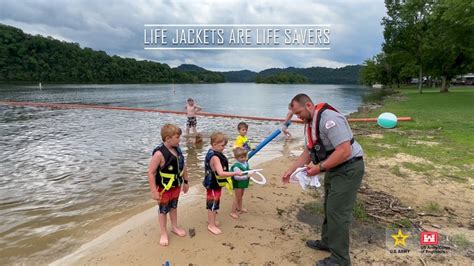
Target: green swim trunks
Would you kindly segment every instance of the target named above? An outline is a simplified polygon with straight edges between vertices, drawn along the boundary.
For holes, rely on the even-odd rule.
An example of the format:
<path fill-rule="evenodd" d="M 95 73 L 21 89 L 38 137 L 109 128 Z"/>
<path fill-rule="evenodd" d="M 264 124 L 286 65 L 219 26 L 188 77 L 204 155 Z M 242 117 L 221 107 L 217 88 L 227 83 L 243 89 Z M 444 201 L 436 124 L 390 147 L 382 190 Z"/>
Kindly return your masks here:
<path fill-rule="evenodd" d="M 243 189 L 248 188 L 249 184 L 249 180 L 248 178 L 244 180 L 237 180 L 233 177 L 232 176 L 234 190 L 235 189 Z M 237 162 L 231 166 L 231 171 L 236 171 L 234 170 L 239 169 L 243 172 L 243 171 L 247 171 L 250 169 L 248 163 L 243 163 Z"/>

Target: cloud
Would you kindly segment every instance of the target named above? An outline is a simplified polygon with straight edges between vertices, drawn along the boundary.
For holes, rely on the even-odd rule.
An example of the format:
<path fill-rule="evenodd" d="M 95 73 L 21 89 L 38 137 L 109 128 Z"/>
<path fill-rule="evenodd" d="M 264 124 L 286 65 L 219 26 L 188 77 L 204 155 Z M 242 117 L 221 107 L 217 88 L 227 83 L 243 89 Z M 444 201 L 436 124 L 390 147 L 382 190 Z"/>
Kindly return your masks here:
<path fill-rule="evenodd" d="M 285 1 L 220 1 L 213 0 L 199 1 L 172 1 L 168 0 L 156 1 L 149 0 L 123 1 L 50 1 L 45 0 L 29 1 L 3 0 L 0 12 L 0 23 L 16 26 L 29 33 L 50 36 L 67 41 L 78 43 L 82 46 L 105 51 L 109 54 L 156 61 L 176 66 L 182 63 L 193 63 L 212 70 L 234 70 L 247 69 L 258 71 L 272 67 L 306 67 L 315 66 L 338 67 L 350 64 L 358 64 L 379 52 L 383 41 L 381 19 L 385 14 L 383 1 L 305 1 L 301 0 Z M 162 24 L 331 24 L 331 50 L 289 51 L 234 50 L 230 51 L 160 51 L 143 49 L 143 25 L 152 23 Z"/>

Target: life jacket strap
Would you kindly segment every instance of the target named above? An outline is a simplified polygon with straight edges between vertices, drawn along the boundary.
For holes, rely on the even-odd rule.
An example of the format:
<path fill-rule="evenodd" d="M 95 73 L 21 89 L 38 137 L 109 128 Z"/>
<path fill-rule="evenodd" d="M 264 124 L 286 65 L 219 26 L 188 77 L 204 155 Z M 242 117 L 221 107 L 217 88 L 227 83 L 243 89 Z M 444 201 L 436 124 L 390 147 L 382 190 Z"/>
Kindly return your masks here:
<path fill-rule="evenodd" d="M 176 174 L 166 173 L 164 173 L 160 171 L 160 176 L 162 177 L 162 181 L 161 181 L 164 188 L 163 191 L 166 191 L 170 189 L 177 176 Z M 163 178 L 169 179 L 169 180 L 166 184 L 163 182 Z M 182 177 L 182 171 L 179 176 L 180 177 Z M 178 180 L 179 182 L 179 177 Z"/>
<path fill-rule="evenodd" d="M 224 177 L 216 175 L 216 178 L 219 186 L 227 188 L 230 193 L 232 193 L 233 188 L 233 184 L 232 179 L 231 177 Z"/>

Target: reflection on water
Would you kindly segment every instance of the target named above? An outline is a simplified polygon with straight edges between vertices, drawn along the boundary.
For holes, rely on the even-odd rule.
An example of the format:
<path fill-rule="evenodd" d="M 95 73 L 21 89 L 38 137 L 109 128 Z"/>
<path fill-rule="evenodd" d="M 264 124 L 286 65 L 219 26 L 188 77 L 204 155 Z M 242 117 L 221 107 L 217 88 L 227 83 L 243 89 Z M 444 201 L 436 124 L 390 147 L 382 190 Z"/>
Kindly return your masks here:
<path fill-rule="evenodd" d="M 77 246 L 112 219 L 117 219 L 125 210 L 133 210 L 150 202 L 146 171 L 153 148 L 161 142 L 160 127 L 166 123 L 174 123 L 184 128 L 186 117 L 166 114 L 103 110 L 64 110 L 0 105 L 0 170 L 0 246 L 0 264 L 16 262 L 42 262 L 49 261 Z M 164 97 L 170 85 L 150 86 L 129 85 L 125 86 L 106 86 L 93 89 L 84 86 L 77 89 L 73 87 L 46 89 L 41 92 L 26 88 L 16 90 L 0 88 L 0 99 L 35 101 L 94 103 L 141 107 L 158 107 L 179 110 L 187 96 L 182 95 L 184 90 L 194 91 L 187 94 L 195 98 L 207 111 L 237 114 L 283 117 L 286 112 L 286 105 L 268 105 L 277 102 L 287 103 L 300 88 L 284 93 L 285 97 L 279 97 L 271 93 L 262 99 L 262 91 L 254 92 L 255 98 L 266 103 L 252 102 L 254 98 L 251 93 L 231 106 L 232 95 L 238 95 L 247 84 L 238 84 L 239 91 L 232 83 L 228 88 L 221 84 L 214 94 L 209 92 L 211 85 L 206 85 L 208 96 L 198 93 L 193 85 L 181 85 L 175 88 L 179 96 Z M 229 134 L 229 148 L 237 134 L 236 126 L 239 120 L 218 118 L 198 118 L 198 129 L 204 136 L 202 144 L 195 145 L 190 138 L 182 137 L 181 146 L 185 154 L 192 184 L 200 184 L 203 171 L 203 161 L 209 145 L 209 136 L 214 131 L 222 131 Z M 249 123 L 249 138 L 256 144 L 278 127 L 278 123 L 245 121 Z M 263 159 L 269 154 L 283 152 L 284 138 L 278 138 L 257 155 L 256 159 Z M 302 126 L 292 126 L 291 131 L 296 137 L 296 143 L 301 142 Z M 230 149 L 226 149 L 228 158 L 233 161 Z M 360 93 L 357 102 L 350 104 L 355 106 L 360 103 Z M 226 103 L 209 105 L 210 101 Z M 152 96 L 162 94 L 162 98 Z M 249 84 L 254 89 L 256 84 Z M 254 106 L 244 104 L 251 102 Z"/>

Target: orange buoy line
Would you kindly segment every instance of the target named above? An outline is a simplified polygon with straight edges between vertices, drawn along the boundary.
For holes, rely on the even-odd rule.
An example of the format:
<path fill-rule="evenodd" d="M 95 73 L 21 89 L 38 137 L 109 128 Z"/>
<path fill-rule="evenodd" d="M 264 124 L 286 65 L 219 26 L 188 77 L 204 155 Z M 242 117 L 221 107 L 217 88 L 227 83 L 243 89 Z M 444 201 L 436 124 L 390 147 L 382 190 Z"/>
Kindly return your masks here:
<path fill-rule="evenodd" d="M 186 112 L 178 111 L 167 110 L 146 108 L 122 107 L 118 106 L 106 106 L 102 105 L 82 104 L 49 103 L 39 102 L 28 102 L 6 101 L 0 101 L 0 104 L 7 105 L 22 106 L 43 107 L 48 108 L 71 109 L 95 109 L 118 110 L 128 111 L 147 112 L 153 112 L 173 114 L 186 115 Z M 285 121 L 284 119 L 260 117 L 248 116 L 221 114 L 210 113 L 204 112 L 199 112 L 198 116 L 216 117 L 233 118 L 254 120 L 265 121 L 270 121 L 281 122 Z M 378 118 L 349 118 L 348 121 L 351 122 L 376 122 Z M 399 117 L 397 121 L 409 121 L 412 119 L 409 117 Z M 293 123 L 304 123 L 300 120 L 292 120 Z"/>
<path fill-rule="evenodd" d="M 161 109 L 141 108 L 128 107 L 112 106 L 96 105 L 86 104 L 74 104 L 54 103 L 32 102 L 3 101 L 0 101 L 0 104 L 7 105 L 21 106 L 42 107 L 48 108 L 71 109 L 95 109 L 118 110 L 128 111 L 149 112 L 153 112 L 173 114 L 186 115 L 186 112 L 180 111 L 165 110 Z M 266 121 L 270 121 L 283 122 L 285 119 L 273 118 L 258 117 L 250 116 L 233 115 L 225 114 L 219 114 L 203 112 L 199 112 L 198 116 L 219 117 L 244 119 Z M 303 123 L 299 120 L 293 120 L 293 122 L 298 123 Z"/>

